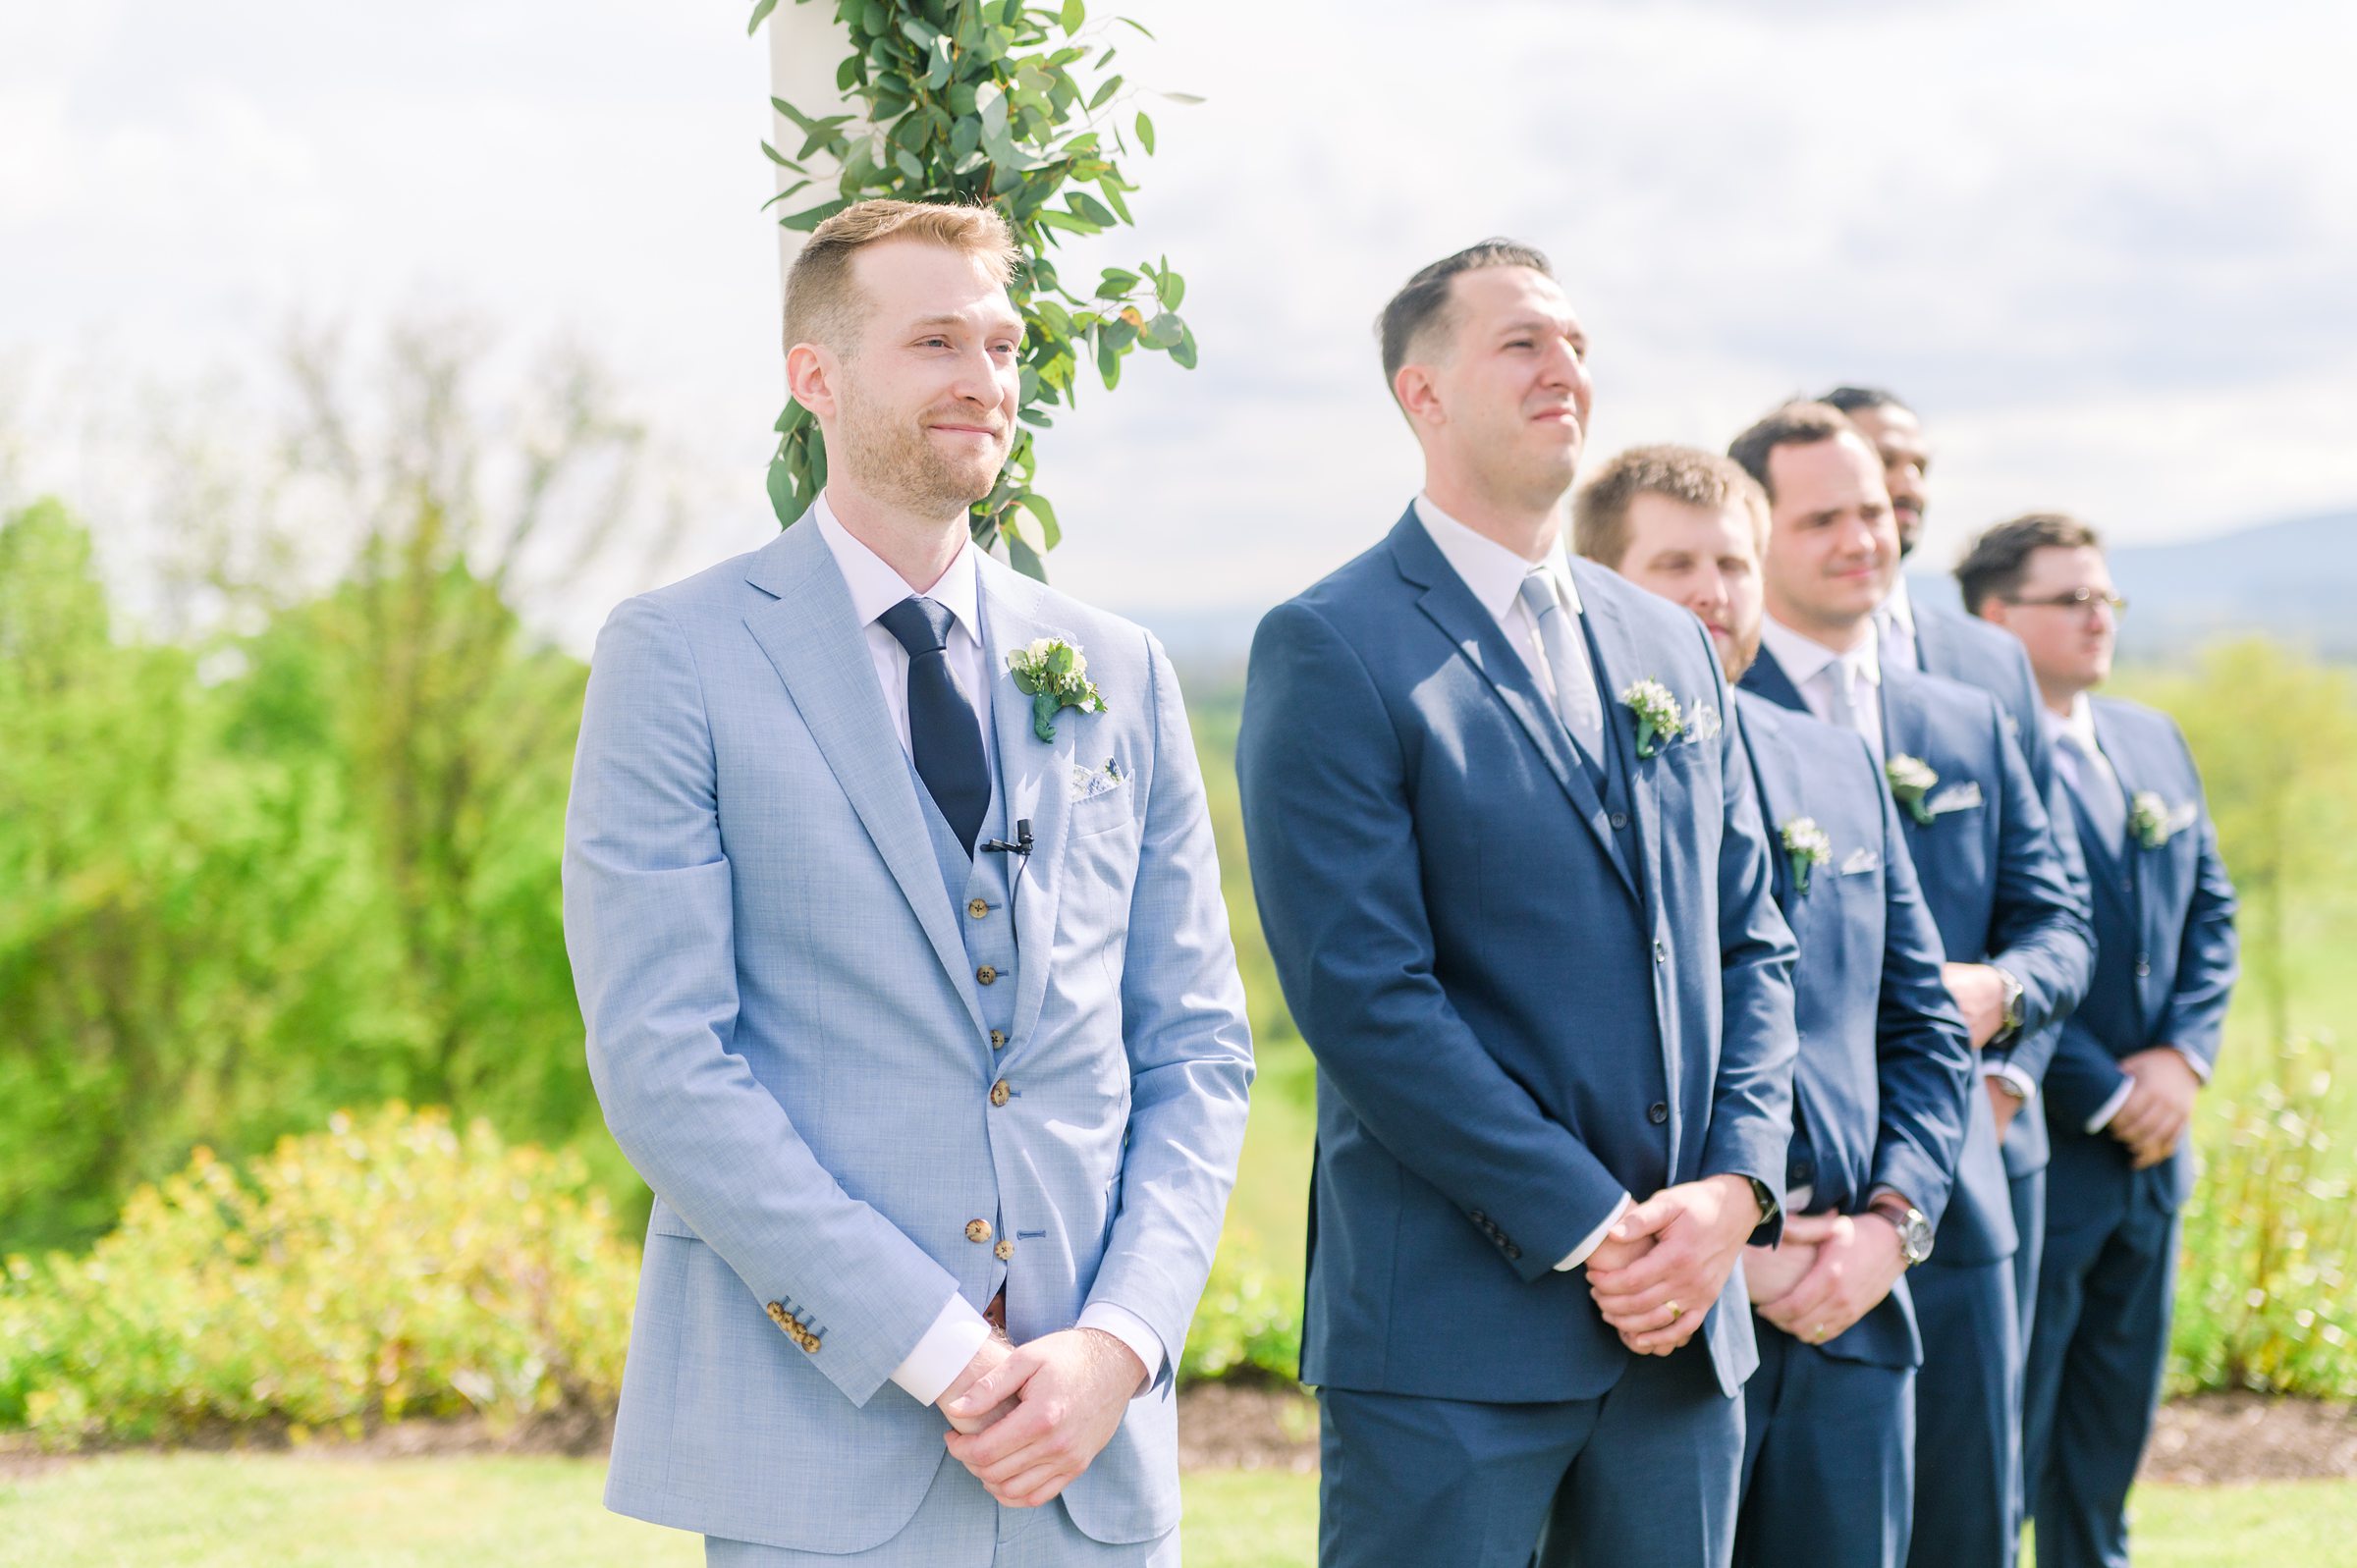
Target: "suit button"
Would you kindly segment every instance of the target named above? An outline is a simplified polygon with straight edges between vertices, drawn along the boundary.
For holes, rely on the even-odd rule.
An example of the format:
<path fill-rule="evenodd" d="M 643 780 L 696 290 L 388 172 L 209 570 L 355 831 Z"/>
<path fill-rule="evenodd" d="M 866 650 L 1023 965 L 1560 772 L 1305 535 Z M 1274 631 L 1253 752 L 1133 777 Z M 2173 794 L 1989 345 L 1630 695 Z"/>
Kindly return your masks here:
<path fill-rule="evenodd" d="M 1665 941 L 1657 939 L 1654 944 L 1654 954 L 1657 964 L 1666 963 L 1670 951 Z"/>
<path fill-rule="evenodd" d="M 981 1218 L 976 1218 L 968 1221 L 964 1228 L 967 1239 L 974 1244 L 986 1243 L 992 1239 L 993 1228 L 989 1221 Z"/>
<path fill-rule="evenodd" d="M 1649 1121 L 1656 1125 L 1665 1124 L 1669 1117 L 1669 1109 L 1666 1104 L 1658 1102 L 1648 1108 L 1647 1114 Z"/>
<path fill-rule="evenodd" d="M 766 1313 L 773 1321 L 782 1326 L 789 1321 L 781 1303 L 773 1301 L 766 1305 Z"/>
<path fill-rule="evenodd" d="M 1011 1260 L 1014 1251 L 1014 1246 L 1012 1240 L 1002 1239 L 997 1244 L 993 1251 L 999 1261 L 1006 1262 Z"/>
<path fill-rule="evenodd" d="M 970 918 L 979 919 L 986 917 L 990 907 L 985 900 L 978 897 L 969 901 L 966 908 Z"/>
<path fill-rule="evenodd" d="M 1521 1255 L 1521 1249 L 1510 1243 L 1507 1243 L 1504 1249 L 1505 1256 L 1510 1261 L 1518 1261 Z"/>
<path fill-rule="evenodd" d="M 994 1050 L 1001 1050 L 1005 1048 L 1008 1038 L 1006 1031 L 994 1029 L 990 1031 L 990 1044 Z"/>
<path fill-rule="evenodd" d="M 1625 830 L 1628 825 L 1628 819 L 1624 813 L 1615 812 L 1610 815 L 1610 826 L 1617 831 Z"/>
<path fill-rule="evenodd" d="M 993 984 L 998 977 L 998 970 L 992 965 L 983 965 L 976 970 L 976 977 L 979 983 L 985 986 Z"/>
<path fill-rule="evenodd" d="M 1011 1088 L 1006 1080 L 1002 1079 L 993 1084 L 989 1092 L 989 1102 L 995 1108 L 1002 1108 L 1007 1105 L 1012 1096 Z"/>
<path fill-rule="evenodd" d="M 2137 957 L 2134 968 L 2137 978 L 2148 978 L 2152 972 L 2148 954 L 2140 953 Z"/>

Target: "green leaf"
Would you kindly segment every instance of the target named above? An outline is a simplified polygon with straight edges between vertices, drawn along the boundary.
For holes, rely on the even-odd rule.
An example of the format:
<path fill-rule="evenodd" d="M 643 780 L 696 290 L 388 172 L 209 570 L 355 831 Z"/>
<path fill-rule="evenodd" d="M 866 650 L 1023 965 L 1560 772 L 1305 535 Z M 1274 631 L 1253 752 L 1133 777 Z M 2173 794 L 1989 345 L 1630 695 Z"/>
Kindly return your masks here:
<path fill-rule="evenodd" d="M 1139 333 L 1140 341 L 1150 348 L 1164 351 L 1175 349 L 1183 341 L 1186 326 L 1178 317 L 1166 311 L 1150 319 Z"/>
<path fill-rule="evenodd" d="M 1060 20 L 1063 30 L 1069 35 L 1078 32 L 1085 22 L 1085 0 L 1064 0 Z"/>
<path fill-rule="evenodd" d="M 1006 537 L 1011 565 L 1021 573 L 1043 583 L 1048 580 L 1044 561 L 1038 553 L 1020 539 L 1010 534 Z M 1039 699 L 1035 697 L 1035 710 Z"/>
<path fill-rule="evenodd" d="M 1104 81 L 1090 99 L 1088 108 L 1092 112 L 1101 107 L 1118 93 L 1124 79 L 1118 73 Z"/>
<path fill-rule="evenodd" d="M 787 216 L 778 220 L 781 227 L 799 232 L 809 232 L 826 219 L 851 205 L 853 197 L 839 197 L 834 199 Z"/>
<path fill-rule="evenodd" d="M 1061 543 L 1061 528 L 1054 510 L 1044 496 L 1030 494 L 1021 498 L 1018 504 L 1039 521 L 1046 548 L 1051 551 Z"/>
<path fill-rule="evenodd" d="M 1073 213 L 1103 228 L 1115 227 L 1117 221 L 1112 213 L 1101 203 L 1085 192 L 1075 191 L 1067 194 L 1067 205 Z"/>
<path fill-rule="evenodd" d="M 921 187 L 925 184 L 926 172 L 923 164 L 907 148 L 904 147 L 896 150 L 894 160 L 895 166 L 905 176 L 912 186 Z"/>
<path fill-rule="evenodd" d="M 775 164 L 797 173 L 806 172 L 801 164 L 786 157 L 764 139 L 760 144 L 765 155 Z"/>
<path fill-rule="evenodd" d="M 1185 285 L 1181 277 L 1166 267 L 1156 277 L 1155 291 L 1158 303 L 1167 311 L 1176 310 L 1184 298 Z"/>
<path fill-rule="evenodd" d="M 1135 121 L 1135 130 L 1141 144 L 1148 155 L 1152 155 L 1155 150 L 1154 132 L 1151 119 L 1142 111 L 1137 114 Z"/>
<path fill-rule="evenodd" d="M 1117 268 L 1106 268 L 1103 272 L 1099 288 L 1096 292 L 1098 297 L 1113 299 L 1124 298 L 1134 290 L 1140 280 L 1137 274 Z"/>
<path fill-rule="evenodd" d="M 747 25 L 747 36 L 751 35 L 774 9 L 778 0 L 757 0 Z"/>
<path fill-rule="evenodd" d="M 1190 328 L 1185 331 L 1178 346 L 1169 351 L 1171 359 L 1182 368 L 1193 370 L 1197 363 L 1197 350 L 1195 340 Z"/>
<path fill-rule="evenodd" d="M 1208 101 L 1203 96 L 1191 93 L 1171 91 L 1164 91 L 1160 95 L 1168 101 L 1184 105 L 1199 105 Z"/>
<path fill-rule="evenodd" d="M 794 471 L 782 443 L 779 453 L 773 457 L 767 470 L 767 490 L 770 501 L 781 527 L 790 526 L 804 509 L 795 504 L 796 485 Z"/>
<path fill-rule="evenodd" d="M 861 29 L 871 38 L 883 35 L 890 27 L 889 13 L 880 0 L 866 0 L 861 12 L 860 23 Z"/>
<path fill-rule="evenodd" d="M 1122 17 L 1115 20 L 1131 27 L 1141 34 L 1150 39 L 1154 39 L 1156 35 L 1143 25 L 1129 18 Z"/>
<path fill-rule="evenodd" d="M 765 211 L 771 206 L 797 193 L 815 182 L 806 178 L 780 191 L 764 202 L 758 210 Z"/>

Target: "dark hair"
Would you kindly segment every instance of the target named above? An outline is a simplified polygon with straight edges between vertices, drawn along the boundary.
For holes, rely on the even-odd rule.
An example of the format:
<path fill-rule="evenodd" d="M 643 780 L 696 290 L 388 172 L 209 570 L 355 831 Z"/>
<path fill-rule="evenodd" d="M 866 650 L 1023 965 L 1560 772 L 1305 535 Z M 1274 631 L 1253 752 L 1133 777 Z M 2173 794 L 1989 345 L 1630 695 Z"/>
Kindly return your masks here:
<path fill-rule="evenodd" d="M 1887 390 L 1846 384 L 1835 388 L 1816 401 L 1846 413 L 1885 407 L 1894 407 L 1910 413 L 1915 411 L 1898 397 Z"/>
<path fill-rule="evenodd" d="M 1729 459 L 1692 448 L 1672 445 L 1656 445 L 1631 449 L 1614 457 L 1574 498 L 1572 546 L 1579 555 L 1618 570 L 1629 551 L 1628 509 L 1639 494 L 1655 494 L 1685 505 L 1713 511 L 1738 505 L 1753 524 L 1755 548 L 1764 550 L 1769 524 L 1767 502 L 1759 487 Z"/>
<path fill-rule="evenodd" d="M 1990 598 L 2005 599 L 2019 589 L 2027 573 L 2029 558 L 2039 549 L 2102 548 L 2100 536 L 2092 526 L 2064 513 L 2031 513 L 1995 524 L 1978 537 L 1955 568 L 1965 608 L 1977 615 Z"/>
<path fill-rule="evenodd" d="M 1735 438 L 1727 453 L 1761 487 L 1773 503 L 1774 489 L 1769 477 L 1769 463 L 1774 450 L 1782 446 L 1809 446 L 1857 432 L 1844 413 L 1825 403 L 1798 402 L 1785 404 L 1767 414 Z"/>
<path fill-rule="evenodd" d="M 1417 340 L 1430 330 L 1448 325 L 1453 280 L 1461 273 L 1495 267 L 1526 267 L 1553 279 L 1552 265 L 1542 251 L 1503 238 L 1492 238 L 1428 265 L 1416 272 L 1385 306 L 1378 320 L 1378 334 L 1387 387 L 1392 385 Z"/>

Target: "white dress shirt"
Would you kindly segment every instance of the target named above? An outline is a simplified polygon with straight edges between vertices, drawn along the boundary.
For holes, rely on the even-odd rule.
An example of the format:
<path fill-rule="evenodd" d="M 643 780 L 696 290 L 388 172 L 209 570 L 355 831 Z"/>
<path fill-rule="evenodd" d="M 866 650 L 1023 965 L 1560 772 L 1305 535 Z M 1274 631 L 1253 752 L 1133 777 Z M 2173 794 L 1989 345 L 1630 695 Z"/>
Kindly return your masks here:
<path fill-rule="evenodd" d="M 1846 651 L 1832 649 L 1767 616 L 1762 622 L 1762 642 L 1793 683 L 1815 718 L 1864 735 L 1878 759 L 1887 760 L 1880 702 L 1881 666 L 1876 639 L 1869 628 L 1863 628 L 1859 641 Z"/>
<path fill-rule="evenodd" d="M 893 568 L 844 528 L 822 490 L 809 511 L 847 585 L 900 745 L 912 758 L 906 687 L 909 655 L 879 618 L 916 592 Z M 921 593 L 953 614 L 945 654 L 953 677 L 975 710 L 994 776 L 998 765 L 991 737 L 992 689 L 982 644 L 977 555 L 968 537 L 938 580 Z M 960 1294 L 953 1292 L 934 1322 L 890 1379 L 921 1403 L 935 1403 L 989 1336 L 989 1324 Z M 1075 1326 L 1107 1331 L 1127 1346 L 1145 1366 L 1147 1387 L 1157 1379 L 1166 1353 L 1159 1335 L 1133 1313 L 1108 1302 L 1086 1305 Z"/>
<path fill-rule="evenodd" d="M 2090 783 L 2118 787 L 2117 776 L 2100 746 L 2089 697 L 2083 691 L 2074 697 L 2069 710 L 2061 715 L 2045 708 L 2040 715 L 2059 748 L 2067 742 L 2066 764 L 2073 768 L 2092 767 L 2099 777 Z M 2134 1087 L 2133 1080 L 2123 1081 L 2087 1121 L 2084 1129 L 2091 1134 L 2102 1131 L 2124 1106 Z M 2198 1080 L 2206 1085 L 2211 1075 L 2210 1066 L 2194 1054 L 2172 1045 L 2193 1070 Z"/>
<path fill-rule="evenodd" d="M 1413 502 L 1417 516 L 1438 549 L 1505 633 L 1536 680 L 1561 711 L 1562 704 L 1553 669 L 1541 645 L 1538 627 L 1520 598 L 1521 581 L 1536 568 L 1545 573 L 1566 614 L 1576 617 L 1584 613 L 1561 539 L 1540 561 L 1530 561 L 1452 517 L 1422 493 Z M 1635 1201 L 1625 1191 L 1606 1218 L 1555 1267 L 1559 1271 L 1572 1270 L 1584 1262 Z M 1573 678 L 1584 678 L 1589 692 L 1598 690 L 1593 670 L 1589 664 L 1584 635 L 1575 634 L 1567 639 L 1583 669 Z M 1589 744 L 1601 755 L 1602 713 L 1600 696 L 1595 709 L 1596 730 Z"/>
<path fill-rule="evenodd" d="M 1874 612 L 1873 617 L 1881 657 L 1894 664 L 1909 669 L 1922 669 L 1909 591 L 1902 571 L 1883 605 Z"/>

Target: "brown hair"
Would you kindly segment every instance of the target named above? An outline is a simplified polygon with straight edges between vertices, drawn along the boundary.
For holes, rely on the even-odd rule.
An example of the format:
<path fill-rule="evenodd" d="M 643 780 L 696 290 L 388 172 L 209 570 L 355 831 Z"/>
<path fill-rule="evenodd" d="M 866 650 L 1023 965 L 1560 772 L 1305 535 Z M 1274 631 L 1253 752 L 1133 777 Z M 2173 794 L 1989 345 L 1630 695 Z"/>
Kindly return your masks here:
<path fill-rule="evenodd" d="M 1773 451 L 1781 446 L 1809 446 L 1857 432 L 1844 413 L 1827 404 L 1795 401 L 1779 406 L 1736 437 L 1727 453 L 1758 484 L 1771 502 L 1775 493 L 1768 473 Z"/>
<path fill-rule="evenodd" d="M 1650 493 L 1691 506 L 1717 511 L 1737 503 L 1753 519 L 1756 542 L 1764 552 L 1769 524 L 1768 501 L 1760 486 L 1733 460 L 1699 449 L 1673 445 L 1654 445 L 1630 449 L 1614 457 L 1576 496 L 1573 507 L 1573 548 L 1581 555 L 1617 569 L 1629 550 L 1627 514 L 1637 496 Z"/>
<path fill-rule="evenodd" d="M 1981 534 L 1954 569 L 1966 609 L 1977 615 L 1990 598 L 2004 598 L 2018 590 L 2026 576 L 2030 555 L 2043 548 L 2102 548 L 2100 536 L 2091 525 L 2063 513 L 2031 513 L 1998 523 Z"/>
<path fill-rule="evenodd" d="M 1378 335 L 1387 388 L 1395 385 L 1398 369 L 1405 363 L 1413 347 L 1429 332 L 1451 326 L 1451 299 L 1454 277 L 1465 272 L 1505 266 L 1526 267 L 1553 279 L 1551 263 L 1539 249 L 1507 240 L 1492 238 L 1419 269 L 1387 304 L 1378 319 Z"/>
<path fill-rule="evenodd" d="M 860 325 L 864 305 L 851 275 L 852 258 L 859 249 L 893 239 L 915 239 L 976 256 L 1003 286 L 1013 278 L 1019 254 L 1005 219 L 989 206 L 911 202 L 881 198 L 856 202 L 820 223 L 792 265 L 787 286 L 784 318 L 784 343 L 789 351 L 798 343 L 820 343 L 848 354 Z"/>

